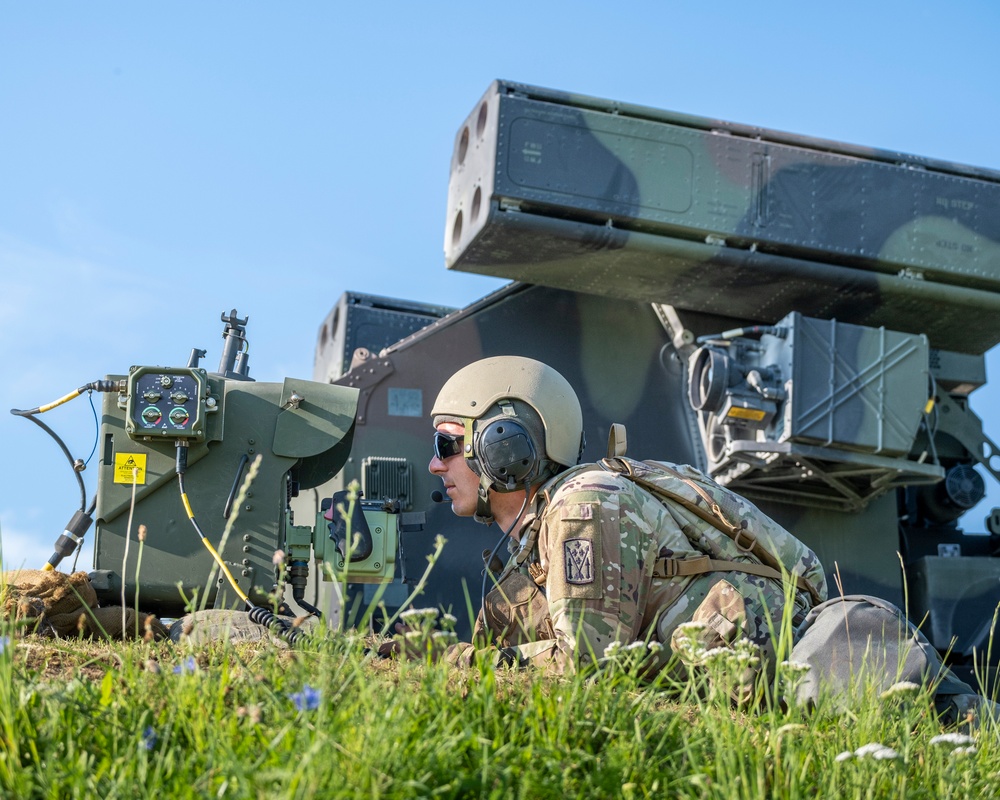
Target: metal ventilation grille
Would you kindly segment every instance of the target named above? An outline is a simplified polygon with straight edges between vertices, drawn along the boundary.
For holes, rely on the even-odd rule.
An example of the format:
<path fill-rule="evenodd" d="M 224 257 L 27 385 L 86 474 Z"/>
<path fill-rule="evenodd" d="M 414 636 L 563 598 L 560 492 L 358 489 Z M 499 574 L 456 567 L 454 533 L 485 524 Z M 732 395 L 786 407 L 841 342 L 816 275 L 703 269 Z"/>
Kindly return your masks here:
<path fill-rule="evenodd" d="M 981 500 L 985 493 L 985 487 L 983 479 L 971 465 L 957 465 L 948 471 L 945 481 L 945 486 L 948 497 L 953 504 L 963 509 L 970 509 Z"/>
<path fill-rule="evenodd" d="M 411 505 L 412 491 L 412 465 L 403 457 L 367 457 L 362 462 L 362 489 L 364 498 L 368 500 L 398 500 L 402 509 L 407 509 Z"/>

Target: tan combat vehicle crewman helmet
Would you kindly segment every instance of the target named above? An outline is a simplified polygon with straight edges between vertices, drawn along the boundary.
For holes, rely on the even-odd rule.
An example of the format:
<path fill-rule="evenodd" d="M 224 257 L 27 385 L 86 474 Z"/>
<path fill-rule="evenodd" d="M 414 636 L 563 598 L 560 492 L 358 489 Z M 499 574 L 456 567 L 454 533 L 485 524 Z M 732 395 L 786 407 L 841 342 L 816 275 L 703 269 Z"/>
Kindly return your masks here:
<path fill-rule="evenodd" d="M 550 366 L 523 356 L 493 356 L 470 364 L 457 372 L 443 385 L 431 411 L 435 426 L 444 419 L 461 420 L 473 435 L 472 450 L 465 453 L 476 473 L 497 474 L 490 466 L 499 462 L 491 454 L 519 447 L 518 441 L 501 443 L 505 435 L 497 427 L 512 422 L 526 433 L 536 466 L 510 480 L 502 468 L 494 489 L 511 491 L 516 484 L 532 483 L 579 462 L 583 449 L 583 414 L 575 391 L 566 379 Z"/>

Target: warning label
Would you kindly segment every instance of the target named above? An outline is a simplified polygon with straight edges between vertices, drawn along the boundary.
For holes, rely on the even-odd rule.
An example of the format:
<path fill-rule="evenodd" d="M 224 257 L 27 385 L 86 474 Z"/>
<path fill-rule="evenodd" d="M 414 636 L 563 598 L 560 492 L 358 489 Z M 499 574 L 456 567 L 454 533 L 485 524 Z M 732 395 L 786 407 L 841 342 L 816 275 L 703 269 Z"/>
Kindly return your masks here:
<path fill-rule="evenodd" d="M 726 416 L 732 418 L 746 419 L 759 422 L 767 415 L 764 410 L 745 408 L 734 406 L 728 410 Z"/>
<path fill-rule="evenodd" d="M 146 481 L 146 466 L 147 454 L 141 453 L 115 453 L 114 478 L 114 483 L 131 485 L 133 482 L 139 485 L 144 485 Z"/>

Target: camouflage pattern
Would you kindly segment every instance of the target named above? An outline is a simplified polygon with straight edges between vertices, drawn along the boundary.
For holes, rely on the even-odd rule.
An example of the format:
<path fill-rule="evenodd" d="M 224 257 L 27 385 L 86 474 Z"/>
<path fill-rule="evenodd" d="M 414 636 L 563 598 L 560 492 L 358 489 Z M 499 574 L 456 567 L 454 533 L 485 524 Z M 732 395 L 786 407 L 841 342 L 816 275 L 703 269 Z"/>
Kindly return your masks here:
<path fill-rule="evenodd" d="M 609 296 L 665 303 L 683 309 L 772 323 L 794 310 L 863 325 L 927 334 L 933 347 L 983 354 L 1000 336 L 1000 174 L 995 171 L 529 86 L 499 81 L 491 85 L 457 132 L 452 159 L 445 236 L 446 265 L 453 269 Z M 972 313 L 979 321 L 974 331 L 965 323 Z"/>
<path fill-rule="evenodd" d="M 425 591 L 425 603 L 447 609 L 465 608 L 463 584 L 476 587 L 481 579 L 480 553 L 493 537 L 429 498 L 441 482 L 424 468 L 430 455 L 426 426 L 430 401 L 454 372 L 483 357 L 518 354 L 545 362 L 571 381 L 582 403 L 587 441 L 583 461 L 601 460 L 609 424 L 622 422 L 634 435 L 629 452 L 637 458 L 661 458 L 709 470 L 704 435 L 688 401 L 687 351 L 726 330 L 776 322 L 788 313 L 927 336 L 938 403 L 907 456 L 888 460 L 906 473 L 935 462 L 966 467 L 978 461 L 983 425 L 969 410 L 968 396 L 986 382 L 984 351 L 1000 338 L 999 173 L 603 100 L 502 82 L 489 87 L 456 132 L 444 234 L 447 268 L 517 280 L 387 347 L 372 309 L 346 302 L 331 318 L 359 336 L 335 350 L 325 323 L 320 332 L 315 380 L 334 380 L 361 390 L 353 453 L 336 488 L 358 478 L 369 496 L 399 498 L 405 510 L 426 514 L 425 532 L 405 534 L 406 575 L 421 573 L 438 534 L 448 540 Z M 992 570 L 989 543 L 980 519 L 941 518 L 938 485 L 900 486 L 852 511 L 820 501 L 828 488 L 868 480 L 871 470 L 856 468 L 857 449 L 839 449 L 843 470 L 821 474 L 812 455 L 780 472 L 765 452 L 752 498 L 762 511 L 807 543 L 836 574 L 843 591 L 885 597 L 919 620 L 928 615 L 941 642 L 957 637 L 955 652 L 986 651 L 990 630 L 977 622 L 989 618 L 1000 596 L 1000 583 L 978 579 Z M 367 456 L 406 459 L 413 482 L 399 490 L 365 478 Z M 379 315 L 393 303 L 400 315 L 412 310 L 409 301 L 379 299 Z M 795 397 L 825 386 L 796 378 Z M 388 604 L 405 602 L 407 586 L 395 583 Z M 471 639 L 471 624 L 461 615 L 462 639 Z M 1000 531 L 1000 513 L 989 524 Z M 312 502 L 305 492 L 294 503 Z"/>
<path fill-rule="evenodd" d="M 487 595 L 476 625 L 474 639 L 478 640 L 491 634 L 501 647 L 511 647 L 539 640 L 556 639 L 545 595 L 531 577 L 518 571 L 511 571 Z"/>
<path fill-rule="evenodd" d="M 811 606 L 826 600 L 828 592 L 825 573 L 819 559 L 810 548 L 758 509 L 753 503 L 718 483 L 691 466 L 660 461 L 640 462 L 619 456 L 602 462 L 605 467 L 629 473 L 633 479 L 658 496 L 667 499 L 669 508 L 697 548 L 714 559 L 759 562 L 796 576 L 802 590 L 796 593 L 796 618 L 802 620 Z M 694 518 L 710 522 L 709 528 L 700 529 L 692 523 Z M 747 550 L 754 552 L 755 558 L 750 560 Z"/>
<path fill-rule="evenodd" d="M 772 633 L 779 629 L 787 592 L 779 581 L 735 571 L 669 578 L 654 575 L 657 558 L 684 560 L 710 555 L 730 558 L 717 529 L 681 504 L 662 501 L 626 477 L 590 463 L 561 474 L 539 491 L 521 529 L 522 545 L 500 576 L 500 589 L 514 570 L 522 573 L 521 588 L 528 577 L 544 588 L 550 617 L 521 623 L 515 640 L 511 638 L 510 612 L 498 616 L 504 623 L 502 630 L 489 625 L 493 611 L 486 623 L 501 649 L 479 653 L 495 662 L 537 666 L 556 673 L 573 671 L 578 665 L 599 660 L 613 643 L 658 642 L 665 646 L 660 663 L 668 660 L 673 633 L 683 622 L 703 620 L 711 634 L 702 644 L 728 646 L 745 639 L 770 656 Z M 815 557 L 785 532 L 780 542 L 785 558 L 791 550 L 800 561 L 786 566 L 801 573 L 823 573 Z M 755 530 L 777 531 L 779 527 L 748 503 L 739 508 L 739 518 Z M 796 613 L 804 614 L 813 604 L 808 592 L 795 592 Z M 474 655 L 473 645 L 459 645 L 450 656 L 455 661 L 470 661 Z M 684 467 L 684 474 L 712 484 L 691 467 Z M 554 637 L 545 639 L 539 631 L 550 624 Z M 743 553 L 732 560 L 752 560 Z M 825 599 L 825 582 L 819 585 Z"/>

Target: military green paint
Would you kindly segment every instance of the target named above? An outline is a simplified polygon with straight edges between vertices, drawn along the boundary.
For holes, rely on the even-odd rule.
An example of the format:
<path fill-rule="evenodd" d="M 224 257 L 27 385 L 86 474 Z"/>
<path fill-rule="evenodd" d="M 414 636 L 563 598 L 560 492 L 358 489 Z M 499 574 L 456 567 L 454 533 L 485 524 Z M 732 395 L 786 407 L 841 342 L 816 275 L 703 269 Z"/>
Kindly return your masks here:
<path fill-rule="evenodd" d="M 210 395 L 217 399 L 216 411 L 206 413 L 206 441 L 189 445 L 185 487 L 195 518 L 244 590 L 257 602 L 264 603 L 274 583 L 273 553 L 285 545 L 288 471 L 295 469 L 304 489 L 326 482 L 341 469 L 350 452 L 357 398 L 355 389 L 291 380 L 283 384 L 225 379 L 211 374 L 208 379 Z M 218 574 L 211 556 L 201 543 L 182 505 L 175 470 L 174 440 L 132 438 L 125 431 L 125 412 L 114 395 L 104 395 L 101 439 L 104 443 L 97 499 L 94 569 L 111 573 L 103 578 L 108 587 L 120 587 L 123 575 L 127 597 L 134 596 L 138 548 L 135 538 L 139 524 L 147 526 L 142 565 L 140 601 L 166 615 L 183 612 L 185 603 L 177 584 L 187 597 L 207 591 L 209 603 L 226 587 L 209 577 Z M 243 506 L 238 509 L 238 524 L 223 546 L 221 540 L 227 521 L 222 512 L 238 475 L 241 456 L 250 461 L 262 455 L 259 473 Z M 132 487 L 111 481 L 116 454 L 119 450 L 147 455 L 147 483 L 137 489 L 131 530 L 128 526 Z M 304 398 L 297 406 L 289 403 L 293 392 Z M 240 603 L 230 590 L 223 603 Z M 127 535 L 132 541 L 123 572 Z M 105 602 L 120 596 L 111 588 Z"/>
<path fill-rule="evenodd" d="M 818 317 L 927 335 L 932 346 L 979 355 L 1000 340 L 1000 173 L 896 153 L 890 153 L 497 81 L 487 91 L 457 135 L 449 192 L 445 241 L 447 267 L 600 295 L 667 303 L 682 309 L 772 322 L 797 309 Z M 974 329 L 963 323 L 975 315 Z"/>

